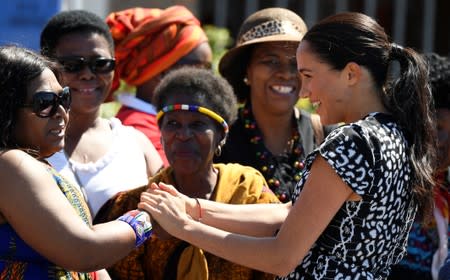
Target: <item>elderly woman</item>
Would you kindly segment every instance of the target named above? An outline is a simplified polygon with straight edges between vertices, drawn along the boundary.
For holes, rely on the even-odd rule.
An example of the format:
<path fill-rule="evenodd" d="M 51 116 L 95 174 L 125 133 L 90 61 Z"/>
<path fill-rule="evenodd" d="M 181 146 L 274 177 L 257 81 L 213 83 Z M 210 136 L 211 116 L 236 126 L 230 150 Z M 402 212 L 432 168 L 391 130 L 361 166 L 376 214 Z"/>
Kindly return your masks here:
<path fill-rule="evenodd" d="M 128 85 L 136 88 L 136 94 L 122 93 L 118 95 L 118 100 L 122 105 L 116 116 L 123 124 L 132 126 L 145 134 L 158 151 L 167 167 L 168 163 L 160 140 L 161 136 L 156 119 L 156 108 L 151 104 L 155 88 L 167 72 L 182 65 L 189 65 L 198 67 L 211 68 L 212 51 L 209 45 L 207 36 L 201 27 L 200 22 L 185 6 L 175 5 L 165 9 L 137 7 L 114 12 L 108 15 L 106 21 L 111 31 L 115 46 L 115 54 L 117 65 L 112 88 L 112 92 L 118 88 L 121 80 Z"/>
<path fill-rule="evenodd" d="M 71 103 L 71 90 L 67 87 L 60 87 L 51 64 L 40 56 L 28 50 L 16 47 L 0 47 L 0 135 L 0 177 L 2 181 L 0 188 L 0 279 L 100 279 L 97 272 L 86 273 L 110 265 L 124 256 L 148 237 L 151 227 L 148 221 L 148 213 L 133 211 L 122 216 L 118 221 L 92 226 L 89 210 L 77 189 L 54 170 L 45 159 L 63 148 L 68 119 L 67 112 Z M 123 222 L 129 222 L 130 226 Z"/>
<path fill-rule="evenodd" d="M 236 102 L 232 89 L 226 81 L 208 70 L 186 67 L 171 72 L 162 80 L 155 93 L 154 103 L 159 112 L 157 117 L 161 132 L 163 146 L 170 165 L 150 180 L 151 183 L 166 183 L 175 185 L 180 192 L 190 196 L 225 203 L 244 204 L 279 202 L 267 186 L 263 176 L 256 169 L 236 164 L 213 164 L 213 155 L 222 148 L 227 136 L 228 127 L 236 118 L 235 108 Z M 255 279 L 273 276 L 249 269 L 224 260 L 175 238 L 161 238 L 157 236 L 146 242 L 144 247 L 135 251 L 109 270 L 112 276 L 124 279 L 162 279 L 177 279 L 176 276 L 185 279 Z M 114 218 L 126 209 L 134 209 L 139 201 L 141 193 L 148 188 L 143 187 L 132 191 L 122 192 L 98 213 L 105 221 Z"/>

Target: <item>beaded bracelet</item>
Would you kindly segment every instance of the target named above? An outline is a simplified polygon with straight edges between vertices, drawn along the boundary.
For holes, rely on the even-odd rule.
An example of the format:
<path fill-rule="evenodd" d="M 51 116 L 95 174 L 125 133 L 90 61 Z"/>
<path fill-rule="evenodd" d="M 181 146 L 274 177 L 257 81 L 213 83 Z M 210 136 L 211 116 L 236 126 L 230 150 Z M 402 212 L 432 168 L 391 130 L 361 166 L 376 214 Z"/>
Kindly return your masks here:
<path fill-rule="evenodd" d="M 143 243 L 151 236 L 152 232 L 152 223 L 151 225 L 149 214 L 144 211 L 136 210 L 131 210 L 119 217 L 117 220 L 125 222 L 129 224 L 135 232 L 136 238 L 135 246 L 138 247 Z"/>

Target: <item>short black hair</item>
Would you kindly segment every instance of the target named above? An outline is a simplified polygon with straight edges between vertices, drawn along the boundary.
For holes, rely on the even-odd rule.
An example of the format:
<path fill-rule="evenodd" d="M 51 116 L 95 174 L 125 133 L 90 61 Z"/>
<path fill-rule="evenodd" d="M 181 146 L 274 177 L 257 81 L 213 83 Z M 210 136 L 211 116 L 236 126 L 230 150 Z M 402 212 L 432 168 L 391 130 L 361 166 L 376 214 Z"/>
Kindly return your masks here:
<path fill-rule="evenodd" d="M 230 126 L 237 119 L 237 101 L 231 86 L 225 79 L 216 75 L 210 70 L 186 66 L 169 72 L 161 81 L 155 90 L 153 98 L 153 103 L 159 112 L 166 104 L 168 97 L 176 95 L 187 95 L 192 97 L 192 104 L 201 106 L 209 109 L 220 115 Z"/>
<path fill-rule="evenodd" d="M 428 74 L 429 82 L 434 101 L 435 108 L 444 108 L 450 110 L 450 61 L 449 57 L 441 56 L 436 53 L 425 53 L 424 57 L 428 65 Z"/>
<path fill-rule="evenodd" d="M 56 47 L 61 37 L 71 33 L 95 33 L 104 37 L 107 41 L 110 47 L 111 53 L 114 53 L 114 42 L 108 26 L 104 20 L 96 14 L 85 10 L 71 10 L 69 11 L 63 11 L 53 16 L 47 23 L 40 35 L 40 42 L 41 54 L 50 57 L 54 57 Z"/>

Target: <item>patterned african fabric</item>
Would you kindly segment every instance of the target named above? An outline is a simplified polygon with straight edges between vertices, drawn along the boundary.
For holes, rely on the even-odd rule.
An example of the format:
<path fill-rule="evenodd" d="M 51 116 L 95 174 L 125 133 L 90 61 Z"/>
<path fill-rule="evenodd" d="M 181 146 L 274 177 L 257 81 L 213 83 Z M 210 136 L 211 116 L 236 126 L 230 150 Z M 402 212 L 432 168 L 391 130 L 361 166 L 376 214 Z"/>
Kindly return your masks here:
<path fill-rule="evenodd" d="M 425 224 L 418 220 L 414 222 L 408 238 L 408 242 L 407 253 L 404 259 L 397 265 L 393 267 L 393 271 L 388 280 L 406 279 L 410 280 L 419 279 L 421 280 L 432 279 L 431 269 L 433 256 L 439 245 L 439 238 L 434 216 L 429 223 Z M 435 191 L 434 197 L 435 205 L 449 222 L 450 190 L 450 185 L 447 172 L 444 172 L 437 175 Z M 448 231 L 449 243 L 450 241 L 450 225 Z"/>
<path fill-rule="evenodd" d="M 115 50 L 116 66 L 113 84 L 112 88 L 112 92 L 118 88 L 120 79 L 124 80 L 127 84 L 135 86 L 140 85 L 168 68 L 174 64 L 181 58 L 186 55 L 201 43 L 207 41 L 207 37 L 200 25 L 199 21 L 185 6 L 175 5 L 166 9 L 134 8 L 112 13 L 107 17 L 106 21 L 110 28 L 115 44 Z"/>
<path fill-rule="evenodd" d="M 300 178 L 301 172 L 304 167 L 303 162 L 307 155 L 317 147 L 314 136 L 314 132 L 309 114 L 303 111 L 298 114 L 294 114 L 292 121 L 293 133 L 288 149 L 285 153 L 278 155 L 272 154 L 265 146 L 262 134 L 254 118 L 249 101 L 243 107 L 239 109 L 237 121 L 230 127 L 230 131 L 225 145 L 223 146 L 221 155 L 214 159 L 215 162 L 230 163 L 238 163 L 244 165 L 251 166 L 259 170 L 265 178 L 270 188 L 277 196 L 281 202 L 286 202 L 291 200 L 295 185 Z"/>
<path fill-rule="evenodd" d="M 233 279 L 237 280 L 262 279 L 273 279 L 274 276 L 250 269 L 230 262 L 205 252 L 200 252 L 193 246 L 173 237 L 159 238 L 154 234 L 144 245 L 132 251 L 128 256 L 107 270 L 114 279 L 151 279 L 155 280 L 170 279 L 180 279 L 177 271 L 188 269 L 199 271 L 207 270 L 209 278 L 189 278 L 201 280 L 207 279 L 212 280 Z M 232 204 L 275 203 L 280 202 L 267 186 L 263 177 L 256 169 L 236 164 L 213 164 L 219 172 L 218 182 L 211 196 L 211 200 Z M 120 193 L 101 209 L 94 222 L 104 222 L 113 220 L 130 209 L 135 209 L 137 204 L 140 200 L 140 195 L 148 186 Z M 150 179 L 150 183 L 155 182 L 162 182 L 174 184 L 173 168 L 167 167 Z M 185 263 L 193 267 L 179 267 Z M 186 254 L 186 248 L 194 251 Z M 186 257 L 193 256 L 188 260 L 182 256 Z"/>
<path fill-rule="evenodd" d="M 295 204 L 309 175 L 312 164 L 317 156 L 323 157 L 340 178 L 362 199 L 357 201 L 345 201 L 341 207 L 294 271 L 281 279 L 385 279 L 389 274 L 392 265 L 398 263 L 405 254 L 408 234 L 415 217 L 417 207 L 412 194 L 411 170 L 409 154 L 409 147 L 400 127 L 390 115 L 379 113 L 372 113 L 361 120 L 336 128 L 326 138 L 319 148 L 309 155 L 305 162 L 305 170 L 296 188 L 293 199 Z"/>
<path fill-rule="evenodd" d="M 29 246 L 19 237 L 9 223 L 0 225 L 0 279 L 22 280 L 35 279 L 48 279 L 71 280 L 84 280 L 97 279 L 95 272 L 89 273 L 81 273 L 68 271 L 50 262 Z M 91 219 L 88 208 L 81 195 L 76 188 L 71 185 L 52 168 L 48 165 L 47 170 L 51 173 L 59 188 L 67 198 L 78 214 L 82 218 L 85 223 L 89 225 Z"/>

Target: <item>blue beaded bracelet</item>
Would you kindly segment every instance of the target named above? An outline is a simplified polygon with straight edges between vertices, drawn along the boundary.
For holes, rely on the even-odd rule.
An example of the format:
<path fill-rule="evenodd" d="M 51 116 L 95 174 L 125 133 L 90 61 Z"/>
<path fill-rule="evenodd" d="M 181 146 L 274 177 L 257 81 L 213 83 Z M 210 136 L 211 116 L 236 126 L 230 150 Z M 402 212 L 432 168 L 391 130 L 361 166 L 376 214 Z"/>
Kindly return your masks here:
<path fill-rule="evenodd" d="M 143 243 L 151 236 L 152 232 L 152 225 L 150 221 L 149 214 L 144 211 L 136 210 L 131 210 L 118 218 L 117 220 L 125 222 L 129 224 L 135 232 L 136 238 L 135 246 L 138 247 Z"/>

